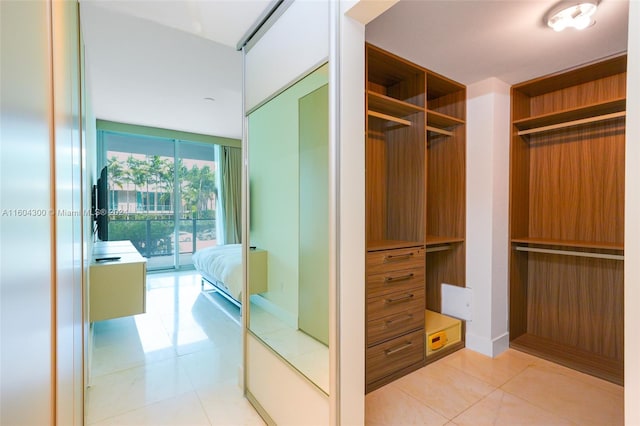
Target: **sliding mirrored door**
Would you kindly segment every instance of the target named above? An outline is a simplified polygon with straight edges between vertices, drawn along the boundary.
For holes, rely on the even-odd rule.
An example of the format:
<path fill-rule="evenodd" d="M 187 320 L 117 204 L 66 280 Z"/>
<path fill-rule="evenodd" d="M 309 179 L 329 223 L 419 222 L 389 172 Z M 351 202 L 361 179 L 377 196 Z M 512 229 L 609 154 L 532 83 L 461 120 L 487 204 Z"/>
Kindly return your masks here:
<path fill-rule="evenodd" d="M 247 307 L 245 343 L 245 383 L 247 396 L 264 417 L 277 424 L 331 424 L 331 368 L 332 334 L 330 325 L 331 291 L 335 286 L 331 259 L 335 257 L 331 227 L 332 183 L 329 111 L 330 76 L 329 57 L 329 1 L 294 1 L 283 3 L 245 46 L 245 105 L 247 134 L 244 143 L 247 167 L 245 178 L 247 192 L 245 213 L 247 240 L 245 246 L 247 293 L 243 301 Z"/>

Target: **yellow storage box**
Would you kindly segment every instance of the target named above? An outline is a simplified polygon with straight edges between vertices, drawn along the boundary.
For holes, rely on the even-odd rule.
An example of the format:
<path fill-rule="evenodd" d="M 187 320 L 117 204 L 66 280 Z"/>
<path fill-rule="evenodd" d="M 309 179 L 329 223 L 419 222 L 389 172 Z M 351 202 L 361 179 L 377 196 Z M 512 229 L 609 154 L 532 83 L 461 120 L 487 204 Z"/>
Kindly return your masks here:
<path fill-rule="evenodd" d="M 461 341 L 461 320 L 432 311 L 426 309 L 425 313 L 426 341 L 426 354 L 428 356 L 448 346 Z"/>

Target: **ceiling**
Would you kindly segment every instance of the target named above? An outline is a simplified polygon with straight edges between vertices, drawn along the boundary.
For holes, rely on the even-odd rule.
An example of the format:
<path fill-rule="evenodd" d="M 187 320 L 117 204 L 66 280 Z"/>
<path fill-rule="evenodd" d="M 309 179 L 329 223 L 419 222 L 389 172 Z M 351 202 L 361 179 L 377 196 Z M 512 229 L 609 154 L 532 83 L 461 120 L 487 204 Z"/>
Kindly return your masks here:
<path fill-rule="evenodd" d="M 562 32 L 556 32 L 547 27 L 542 17 L 559 2 L 554 0 L 402 0 L 366 26 L 367 41 L 441 74 L 467 85 L 493 76 L 510 84 L 517 83 L 626 51 L 628 29 L 628 0 L 601 0 L 595 16 L 596 24 L 582 31 L 569 29 Z"/>
<path fill-rule="evenodd" d="M 194 1 L 136 0 L 81 0 L 81 26 L 85 42 L 89 89 L 94 115 L 100 119 L 233 138 L 242 138 L 242 54 L 235 49 L 238 42 L 270 4 L 271 0 Z"/>
<path fill-rule="evenodd" d="M 235 48 L 242 37 L 270 6 L 270 0 L 81 0 L 81 23 L 85 43 L 90 94 L 95 116 L 101 119 L 240 139 L 242 132 L 242 55 Z M 557 33 L 546 27 L 542 16 L 559 2 L 555 0 L 401 0 L 366 26 L 366 39 L 370 42 L 462 83 L 469 84 L 493 77 L 511 84 L 627 51 L 628 0 L 601 0 L 596 16 L 596 24 L 583 31 L 567 30 Z"/>

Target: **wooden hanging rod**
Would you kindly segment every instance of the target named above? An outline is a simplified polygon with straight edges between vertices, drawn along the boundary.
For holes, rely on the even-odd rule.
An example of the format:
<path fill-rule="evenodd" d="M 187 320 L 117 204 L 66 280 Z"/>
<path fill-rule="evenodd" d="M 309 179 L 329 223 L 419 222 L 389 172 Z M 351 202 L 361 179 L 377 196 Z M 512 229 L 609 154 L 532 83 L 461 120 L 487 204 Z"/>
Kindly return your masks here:
<path fill-rule="evenodd" d="M 368 110 L 368 115 L 379 118 L 385 120 L 391 121 L 397 123 L 407 126 L 411 126 L 411 121 L 403 119 L 382 113 L 376 111 Z"/>
<path fill-rule="evenodd" d="M 624 255 L 618 255 L 602 253 L 586 252 L 552 249 L 537 248 L 531 247 L 521 246 L 517 246 L 516 251 L 532 252 L 550 254 L 557 254 L 562 255 L 583 257 L 607 259 L 612 260 L 624 260 Z"/>
<path fill-rule="evenodd" d="M 451 246 L 447 244 L 448 245 L 444 245 L 432 247 L 427 247 L 424 251 L 428 253 L 433 252 L 445 251 L 451 249 Z"/>
<path fill-rule="evenodd" d="M 426 129 L 427 131 L 431 131 L 436 133 L 448 136 L 453 136 L 453 132 L 435 127 L 426 125 Z"/>
<path fill-rule="evenodd" d="M 564 128 L 586 124 L 594 122 L 607 120 L 626 116 L 626 110 L 618 112 L 575 120 L 551 125 L 522 130 L 517 133 L 520 136 Z"/>

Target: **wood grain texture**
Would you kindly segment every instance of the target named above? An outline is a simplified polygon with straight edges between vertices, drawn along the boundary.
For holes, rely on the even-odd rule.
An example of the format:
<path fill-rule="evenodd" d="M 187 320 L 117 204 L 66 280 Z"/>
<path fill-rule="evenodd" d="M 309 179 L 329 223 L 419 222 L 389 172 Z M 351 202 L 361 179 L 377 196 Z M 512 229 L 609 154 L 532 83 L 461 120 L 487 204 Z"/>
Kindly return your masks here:
<path fill-rule="evenodd" d="M 529 253 L 528 262 L 528 333 L 602 356 L 615 359 L 623 359 L 623 261 L 560 256 L 547 254 Z"/>
<path fill-rule="evenodd" d="M 527 96 L 536 96 L 541 94 L 563 89 L 572 86 L 590 82 L 610 76 L 625 73 L 627 66 L 627 58 L 625 54 L 620 56 L 588 65 L 575 68 L 575 69 L 540 77 L 514 85 L 513 87 Z"/>
<path fill-rule="evenodd" d="M 425 287 L 424 264 L 416 268 L 392 271 L 376 274 L 367 274 L 367 298 L 370 299 L 381 296 L 397 293 L 410 292 L 416 289 L 421 289 Z"/>
<path fill-rule="evenodd" d="M 378 120 L 369 120 L 366 145 L 365 148 L 365 166 L 366 170 L 365 183 L 365 197 L 366 207 L 365 216 L 367 241 L 383 240 L 387 238 L 386 226 L 387 218 L 387 188 L 386 181 L 387 169 L 386 165 L 387 147 L 382 123 Z"/>
<path fill-rule="evenodd" d="M 424 112 L 409 116 L 413 126 L 387 131 L 386 133 L 387 149 L 386 156 L 387 180 L 387 207 L 386 226 L 388 239 L 423 241 L 426 234 L 425 213 L 425 187 L 426 181 L 425 164 L 426 160 L 424 123 L 425 117 Z"/>
<path fill-rule="evenodd" d="M 454 137 L 434 135 L 428 139 L 427 216 L 427 235 L 460 237 L 464 238 L 465 234 L 466 153 L 465 134 L 464 126 L 459 126 L 454 131 Z"/>
<path fill-rule="evenodd" d="M 515 85 L 512 89 L 512 121 L 510 203 L 510 331 L 512 346 L 620 384 L 623 376 L 624 261 L 549 253 L 515 251 L 519 245 L 569 251 L 623 255 L 624 244 L 624 214 L 625 118 L 598 119 L 601 115 L 624 111 L 626 90 L 626 58 L 622 57 L 567 72 Z M 524 136 L 517 136 L 518 130 L 550 125 L 578 119 L 587 121 L 577 126 L 553 129 Z"/>
<path fill-rule="evenodd" d="M 367 320 L 376 319 L 391 315 L 395 315 L 417 306 L 423 307 L 425 294 L 424 287 L 421 282 L 409 283 L 399 290 L 392 293 L 383 294 L 373 297 L 368 298 L 367 303 Z"/>
<path fill-rule="evenodd" d="M 528 237 L 612 243 L 623 243 L 624 236 L 624 120 L 617 119 L 607 122 L 594 123 L 584 128 L 566 129 L 550 134 L 530 136 L 530 185 L 529 189 L 530 209 Z"/>
<path fill-rule="evenodd" d="M 530 98 L 531 109 L 530 114 L 533 117 L 578 108 L 587 105 L 600 103 L 611 100 L 625 98 L 626 94 L 626 72 L 624 73 L 615 75 L 550 92 L 545 93 Z"/>
<path fill-rule="evenodd" d="M 439 306 L 441 281 L 464 286 L 465 238 L 465 113 L 466 101 L 465 86 L 409 62 L 367 43 L 366 52 L 368 109 L 391 115 L 397 115 L 409 122 L 409 126 L 390 125 L 381 118 L 368 117 L 366 159 L 366 194 L 367 270 L 367 310 L 366 391 L 370 391 L 418 368 L 425 364 L 424 310 L 428 305 L 424 294 L 430 293 Z M 451 249 L 425 254 L 425 243 L 432 251 L 436 244 L 450 245 Z M 426 131 L 429 115 L 433 127 L 447 130 L 439 133 Z M 410 253 L 408 257 L 385 261 L 388 254 L 396 255 Z M 398 249 L 381 251 L 386 248 Z"/>
<path fill-rule="evenodd" d="M 390 97 L 424 107 L 425 103 L 424 86 L 425 88 L 425 77 L 424 70 L 404 59 L 383 50 L 377 47 L 366 44 L 368 89 L 375 91 Z"/>
<path fill-rule="evenodd" d="M 527 253 L 516 252 L 513 245 L 510 251 L 510 267 L 509 274 L 510 278 L 509 295 L 509 332 L 510 340 L 516 339 L 527 332 L 528 306 L 527 302 L 528 298 L 528 281 L 529 277 L 528 268 L 528 258 Z"/>
<path fill-rule="evenodd" d="M 371 383 L 406 367 L 424 362 L 425 356 L 425 335 L 423 329 L 397 338 L 372 347 L 366 350 L 366 372 L 365 377 L 366 383 Z"/>
<path fill-rule="evenodd" d="M 453 87 L 454 91 L 446 94 L 441 94 L 437 97 L 433 97 L 431 93 L 433 89 L 429 78 L 427 87 L 428 95 L 427 108 L 430 110 L 465 121 L 466 119 L 466 89 L 462 86 Z"/>
<path fill-rule="evenodd" d="M 511 153 L 510 154 L 510 223 L 509 225 L 511 238 L 524 237 L 528 237 L 529 219 L 529 208 L 530 204 L 529 195 L 530 160 L 529 157 L 530 147 L 527 139 L 517 135 L 517 128 L 512 125 Z M 529 98 L 519 92 L 512 89 L 511 95 L 512 97 L 512 120 L 526 116 L 530 113 L 529 102 Z"/>
<path fill-rule="evenodd" d="M 530 354 L 609 381 L 622 386 L 624 385 L 624 360 L 617 360 L 601 356 L 569 346 L 565 344 L 529 334 L 524 334 L 511 342 L 511 347 Z"/>
<path fill-rule="evenodd" d="M 400 270 L 420 268 L 424 268 L 425 250 L 421 247 L 413 247 L 404 249 L 376 251 L 367 253 L 366 258 L 366 262 L 367 274 L 374 274 L 387 273 Z"/>
<path fill-rule="evenodd" d="M 451 244 L 451 250 L 427 253 L 426 258 L 425 278 L 426 284 L 426 302 L 425 309 L 431 310 L 437 312 L 441 312 L 441 284 L 445 283 L 462 287 L 465 286 L 465 243 Z"/>
<path fill-rule="evenodd" d="M 403 311 L 397 314 L 384 317 L 378 317 L 374 316 L 367 321 L 367 348 L 376 344 L 405 334 L 414 330 L 424 329 L 424 308 L 418 303 L 414 303 L 411 307 L 407 306 Z"/>

